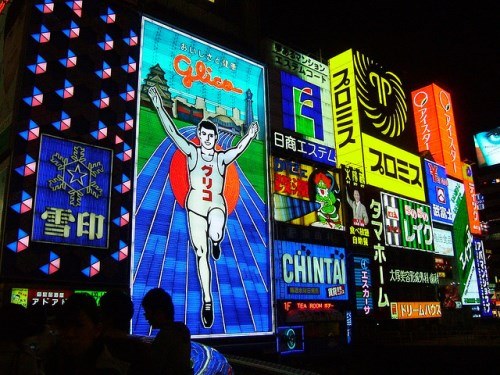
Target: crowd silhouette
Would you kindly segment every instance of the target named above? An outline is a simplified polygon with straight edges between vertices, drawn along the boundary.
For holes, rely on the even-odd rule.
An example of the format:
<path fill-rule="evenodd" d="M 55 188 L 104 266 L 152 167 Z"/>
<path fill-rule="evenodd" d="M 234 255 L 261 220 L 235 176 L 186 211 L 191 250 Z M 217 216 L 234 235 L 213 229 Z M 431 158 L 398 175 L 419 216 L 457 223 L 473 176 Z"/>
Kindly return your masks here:
<path fill-rule="evenodd" d="M 144 297 L 142 305 L 146 317 L 154 330 L 158 330 L 153 340 L 130 334 L 131 320 L 134 313 L 134 306 L 130 295 L 120 290 L 111 290 L 104 294 L 98 301 L 88 293 L 74 293 L 59 307 L 27 307 L 12 303 L 4 303 L 0 305 L 0 374 L 5 375 L 112 375 L 155 374 L 193 374 L 191 359 L 191 339 L 190 332 L 184 322 L 174 322 L 174 306 L 170 295 L 160 287 L 149 291 Z"/>

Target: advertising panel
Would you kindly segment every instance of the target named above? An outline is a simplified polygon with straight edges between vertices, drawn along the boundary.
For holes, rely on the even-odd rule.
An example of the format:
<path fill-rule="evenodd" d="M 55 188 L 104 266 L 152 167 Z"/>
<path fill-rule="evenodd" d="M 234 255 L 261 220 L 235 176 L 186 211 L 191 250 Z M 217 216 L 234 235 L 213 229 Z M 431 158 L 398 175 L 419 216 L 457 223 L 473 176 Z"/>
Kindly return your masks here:
<path fill-rule="evenodd" d="M 372 312 L 374 306 L 373 297 L 374 292 L 373 289 L 371 263 L 371 258 L 366 257 L 353 256 L 354 266 L 354 277 L 356 305 L 356 310 L 358 315 L 367 316 Z"/>
<path fill-rule="evenodd" d="M 271 160 L 273 166 L 271 180 L 273 203 L 273 216 L 276 221 L 292 224 L 340 230 L 344 230 L 341 203 L 341 194 L 339 182 L 339 172 L 326 169 L 315 168 L 309 165 L 273 156 Z"/>
<path fill-rule="evenodd" d="M 9 282 L 30 280 L 46 287 L 58 287 L 54 284 L 96 285 L 127 288 L 130 281 L 130 247 L 132 240 L 131 214 L 133 203 L 131 188 L 134 171 L 132 159 L 134 154 L 136 105 L 137 64 L 139 55 L 137 38 L 140 28 L 140 16 L 118 4 L 112 9 L 104 6 L 102 1 L 85 1 L 85 12 L 77 8 L 78 18 L 66 2 L 36 3 L 24 2 L 28 8 L 29 22 L 20 24 L 25 26 L 23 43 L 15 44 L 24 51 L 19 69 L 22 73 L 16 86 L 19 95 L 11 142 L 12 158 L 5 209 L 4 236 L 1 264 L 2 281 Z"/>
<path fill-rule="evenodd" d="M 434 222 L 451 225 L 452 223 L 451 216 L 450 201 L 448 193 L 446 169 L 445 167 L 431 161 L 424 159 L 424 165 L 427 187 L 428 201 L 431 206 L 432 220 Z"/>
<path fill-rule="evenodd" d="M 496 165 L 500 163 L 500 127 L 497 127 L 489 131 L 483 132 L 478 133 L 474 135 L 474 142 L 478 167 L 488 167 Z"/>
<path fill-rule="evenodd" d="M 246 58 L 163 24 L 143 17 L 141 61 L 139 81 L 141 85 L 136 170 L 133 287 L 134 302 L 138 307 L 143 296 L 149 289 L 160 286 L 171 294 L 176 308 L 176 320 L 182 320 L 187 324 L 193 336 L 267 334 L 272 332 L 271 267 L 267 203 L 266 132 L 266 101 L 264 67 Z M 142 309 L 137 308 L 133 320 L 133 333 L 149 334 L 149 323 L 145 320 Z"/>
<path fill-rule="evenodd" d="M 384 252 L 385 256 L 384 279 L 387 293 L 391 302 L 414 302 L 433 301 L 437 300 L 437 288 L 439 284 L 439 275 L 435 265 L 434 254 L 420 251 L 403 251 L 399 248 L 387 246 Z"/>
<path fill-rule="evenodd" d="M 474 252 L 475 262 L 477 273 L 478 284 L 479 292 L 481 303 L 480 302 L 481 315 L 484 317 L 490 317 L 493 315 L 492 311 L 492 307 L 490 297 L 490 293 L 488 273 L 485 254 L 483 240 L 476 238 L 473 239 L 474 245 Z"/>
<path fill-rule="evenodd" d="M 385 193 L 381 193 L 382 201 L 383 205 L 385 240 L 386 245 L 391 246 L 433 252 L 434 250 L 432 223 L 431 219 L 429 206 Z"/>
<path fill-rule="evenodd" d="M 32 240 L 79 246 L 87 246 L 104 248 L 108 246 L 108 235 L 110 223 L 109 212 L 111 189 L 112 159 L 113 155 L 112 150 L 96 147 L 76 142 L 68 141 L 42 134 L 40 145 L 40 154 L 38 166 L 37 187 L 34 202 L 34 219 Z"/>
<path fill-rule="evenodd" d="M 440 318 L 442 314 L 441 310 L 441 306 L 439 302 L 391 302 L 391 319 L 407 319 L 430 318 Z"/>
<path fill-rule="evenodd" d="M 450 256 L 454 255 L 453 245 L 452 234 L 451 230 L 447 230 L 438 228 L 437 227 L 433 227 L 434 248 L 436 255 Z"/>
<path fill-rule="evenodd" d="M 348 238 L 348 242 L 353 246 L 359 247 L 368 248 L 372 245 L 371 240 L 371 233 L 372 231 L 369 218 L 369 207 L 367 207 L 368 197 L 365 192 L 368 188 L 365 184 L 364 171 L 357 169 L 353 169 L 348 166 L 344 166 L 343 173 L 343 180 L 345 181 L 346 189 L 344 204 L 346 208 L 346 233 Z"/>
<path fill-rule="evenodd" d="M 459 286 L 459 294 L 461 297 L 463 305 L 479 305 L 480 303 L 475 262 L 474 260 L 473 237 L 470 231 L 466 203 L 464 193 L 464 184 L 448 177 L 448 185 L 452 211 L 454 215 L 453 224 L 453 241 L 458 270 Z"/>
<path fill-rule="evenodd" d="M 471 165 L 463 162 L 463 170 L 464 192 L 465 197 L 467 206 L 467 210 L 469 219 L 470 230 L 472 234 L 477 235 L 482 235 L 481 226 L 479 214 L 479 210 L 478 203 L 476 198 L 476 194 L 474 181 L 472 169 Z"/>
<path fill-rule="evenodd" d="M 281 108 L 274 105 L 271 109 L 273 118 L 272 125 L 272 151 L 274 155 L 278 155 L 317 162 L 334 167 L 336 162 L 329 74 L 327 65 L 291 49 L 275 41 L 269 41 L 268 46 L 268 59 L 271 67 L 269 77 L 270 81 L 269 90 L 273 103 L 281 102 Z"/>
<path fill-rule="evenodd" d="M 345 165 L 349 165 L 354 168 L 363 169 L 363 162 L 361 132 L 360 123 L 359 106 L 357 96 L 355 73 L 352 50 L 348 50 L 328 60 L 330 75 L 334 127 L 335 135 L 335 147 L 337 154 L 337 166 Z"/>
<path fill-rule="evenodd" d="M 423 174 L 421 162 L 419 157 L 404 150 L 363 133 L 363 150 L 365 170 L 365 179 L 367 184 L 378 187 L 385 190 L 407 196 L 421 201 L 425 201 L 425 193 L 423 181 Z"/>
<path fill-rule="evenodd" d="M 430 85 L 414 91 L 411 94 L 418 141 L 419 151 L 429 150 L 435 161 L 440 164 L 445 166 L 448 175 L 457 179 L 462 180 L 461 161 L 451 98 L 451 94 L 434 84 Z"/>
<path fill-rule="evenodd" d="M 346 256 L 344 248 L 317 245 L 278 240 L 274 242 L 274 257 L 276 284 L 276 299 L 310 300 L 327 300 L 336 301 L 348 299 L 348 283 L 346 271 Z"/>

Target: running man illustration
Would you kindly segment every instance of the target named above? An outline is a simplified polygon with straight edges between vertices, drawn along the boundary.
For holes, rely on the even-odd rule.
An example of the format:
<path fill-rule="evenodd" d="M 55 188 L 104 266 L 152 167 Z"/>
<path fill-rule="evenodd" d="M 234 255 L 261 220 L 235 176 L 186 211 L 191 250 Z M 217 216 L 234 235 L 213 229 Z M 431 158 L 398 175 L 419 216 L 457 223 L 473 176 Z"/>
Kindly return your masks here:
<path fill-rule="evenodd" d="M 219 259 L 221 254 L 220 244 L 224 237 L 227 219 L 227 206 L 224 194 L 224 183 L 228 166 L 238 158 L 247 148 L 251 142 L 258 134 L 259 127 L 257 122 L 251 123 L 247 132 L 235 146 L 225 150 L 215 150 L 219 135 L 217 126 L 209 120 L 202 120 L 197 126 L 197 136 L 201 144 L 197 145 L 184 137 L 178 130 L 169 114 L 165 111 L 161 97 L 156 87 L 148 88 L 148 94 L 159 116 L 161 122 L 167 134 L 182 153 L 186 156 L 188 172 L 189 188 L 185 203 L 190 241 L 196 255 L 197 271 L 202 293 L 201 320 L 205 328 L 212 328 L 214 317 L 212 294 L 212 272 L 209 260 L 209 251 L 215 261 Z"/>

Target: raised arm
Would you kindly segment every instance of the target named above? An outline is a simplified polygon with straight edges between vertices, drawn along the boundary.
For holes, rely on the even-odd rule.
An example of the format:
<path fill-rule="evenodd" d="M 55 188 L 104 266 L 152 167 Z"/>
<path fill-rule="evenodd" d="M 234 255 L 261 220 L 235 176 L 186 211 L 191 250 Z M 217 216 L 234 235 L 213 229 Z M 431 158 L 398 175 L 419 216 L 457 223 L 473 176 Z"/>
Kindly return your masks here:
<path fill-rule="evenodd" d="M 224 153 L 223 161 L 227 166 L 231 163 L 243 153 L 249 145 L 251 141 L 255 138 L 258 133 L 259 127 L 258 123 L 255 121 L 251 123 L 247 132 L 241 139 L 236 146 L 229 149 Z"/>
<path fill-rule="evenodd" d="M 168 135 L 176 145 L 184 154 L 188 155 L 191 153 L 193 146 L 178 130 L 170 116 L 166 111 L 163 106 L 162 99 L 156 87 L 154 86 L 148 89 L 148 94 L 159 116 L 161 122 L 165 130 Z"/>

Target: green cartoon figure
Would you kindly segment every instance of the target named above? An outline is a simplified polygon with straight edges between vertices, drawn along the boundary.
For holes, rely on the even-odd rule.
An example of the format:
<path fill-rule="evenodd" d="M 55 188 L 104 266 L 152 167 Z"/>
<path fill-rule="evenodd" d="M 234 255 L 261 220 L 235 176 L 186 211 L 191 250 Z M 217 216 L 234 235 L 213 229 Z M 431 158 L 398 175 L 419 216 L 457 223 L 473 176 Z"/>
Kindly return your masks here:
<path fill-rule="evenodd" d="M 337 225 L 334 223 L 339 221 L 339 215 L 338 210 L 339 202 L 335 194 L 335 190 L 333 188 L 333 178 L 322 173 L 318 173 L 314 178 L 314 180 L 316 191 L 315 200 L 320 206 L 317 212 L 319 220 L 321 224 L 328 224 L 331 228 Z"/>

